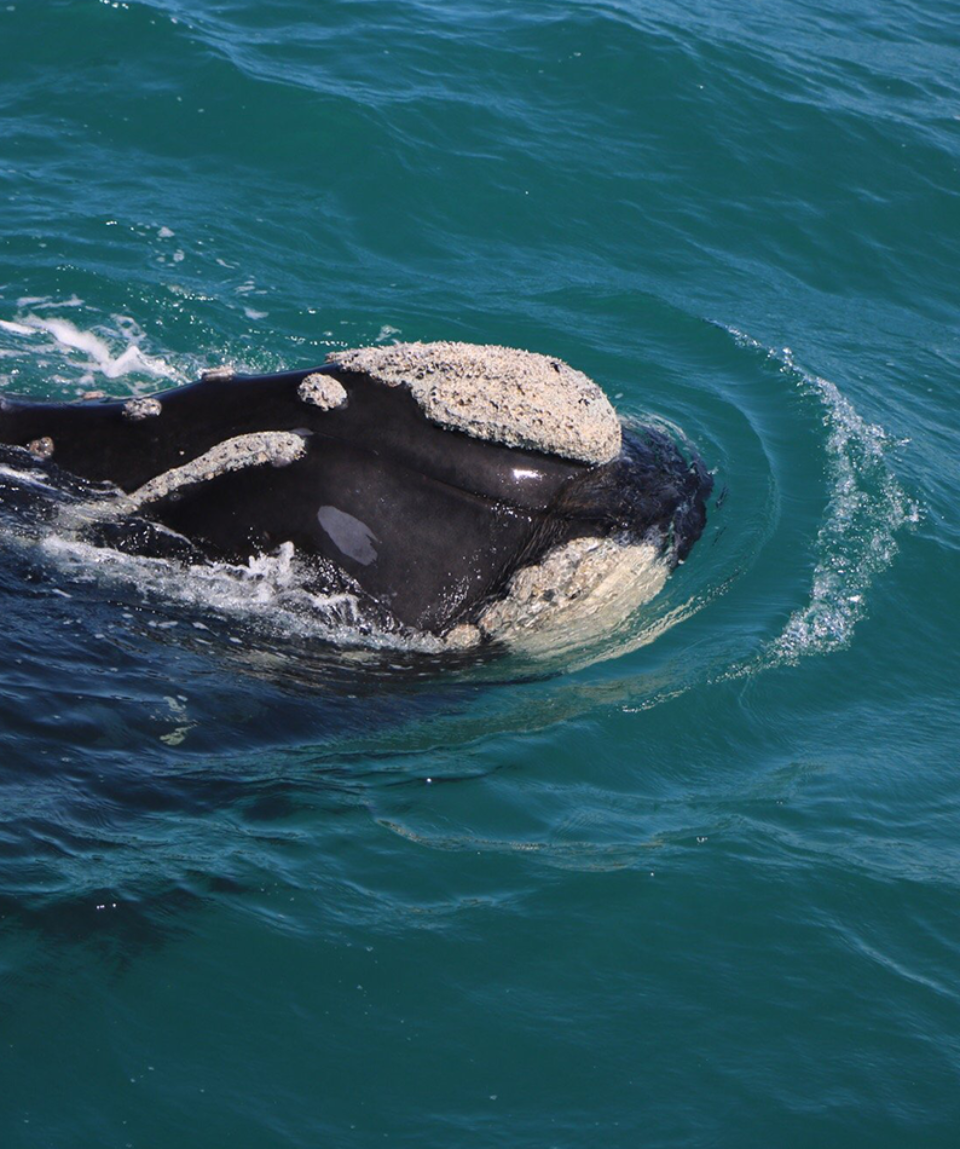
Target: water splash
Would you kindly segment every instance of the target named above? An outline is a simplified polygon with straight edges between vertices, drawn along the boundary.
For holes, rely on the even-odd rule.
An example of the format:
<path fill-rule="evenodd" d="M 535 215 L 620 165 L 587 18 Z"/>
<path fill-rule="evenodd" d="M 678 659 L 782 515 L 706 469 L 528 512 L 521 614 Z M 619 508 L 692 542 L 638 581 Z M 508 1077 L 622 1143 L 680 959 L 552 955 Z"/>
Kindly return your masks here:
<path fill-rule="evenodd" d="M 77 374 L 77 383 L 88 386 L 98 378 L 113 380 L 137 375 L 176 384 L 186 381 L 184 374 L 163 357 L 147 353 L 143 348 L 146 338 L 144 331 L 132 317 L 124 315 L 111 315 L 109 319 L 103 318 L 88 328 L 60 316 L 39 314 L 44 305 L 40 300 L 32 298 L 18 301 L 22 304 L 36 304 L 29 312 L 19 314 L 12 320 L 0 320 L 0 331 L 21 340 L 30 340 L 27 349 L 31 355 L 55 354 L 61 357 L 62 367 L 72 375 Z M 83 301 L 73 299 L 63 302 L 59 306 L 79 306 Z M 19 348 L 5 349 L 5 356 L 12 357 L 19 352 Z M 53 337 L 43 341 L 42 336 Z"/>
<path fill-rule="evenodd" d="M 816 559 L 808 602 L 793 612 L 782 632 L 768 644 L 760 656 L 761 666 L 795 664 L 805 655 L 829 653 L 848 646 L 858 623 L 867 613 L 867 597 L 874 580 L 891 565 L 898 551 L 897 533 L 920 518 L 919 506 L 904 491 L 887 461 L 891 450 L 899 444 L 880 425 L 866 421 L 833 382 L 799 367 L 790 348 L 768 349 L 736 328 L 726 328 L 739 345 L 763 352 L 804 395 L 820 404 L 827 435 L 825 446 L 829 492 L 826 512 L 815 541 Z M 737 669 L 726 677 L 754 671 L 755 664 Z"/>
<path fill-rule="evenodd" d="M 245 565 L 216 562 L 181 567 L 166 560 L 128 554 L 89 543 L 68 534 L 56 532 L 42 535 L 37 544 L 69 585 L 86 583 L 121 591 L 121 598 L 167 614 L 172 603 L 201 613 L 209 619 L 212 633 L 218 627 L 228 635 L 236 625 L 243 626 L 246 640 L 252 638 L 251 626 L 259 629 L 262 638 L 324 643 L 336 648 L 436 653 L 444 644 L 431 636 L 397 633 L 370 625 L 357 599 L 349 593 L 320 594 L 310 590 L 298 555 L 292 543 L 283 543 L 274 554 L 252 554 Z"/>

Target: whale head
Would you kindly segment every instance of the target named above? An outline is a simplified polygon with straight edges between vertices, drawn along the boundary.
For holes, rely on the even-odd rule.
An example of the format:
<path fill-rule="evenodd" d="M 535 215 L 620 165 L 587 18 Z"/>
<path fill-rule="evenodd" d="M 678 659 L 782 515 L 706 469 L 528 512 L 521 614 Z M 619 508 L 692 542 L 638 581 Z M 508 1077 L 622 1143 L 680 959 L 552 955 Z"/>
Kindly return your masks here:
<path fill-rule="evenodd" d="M 657 592 L 703 531 L 712 479 L 695 453 L 652 425 L 625 429 L 598 384 L 557 358 L 510 348 L 447 342 L 399 344 L 334 352 L 320 368 L 251 377 L 220 369 L 187 386 L 146 398 L 73 403 L 5 402 L 0 413 L 0 440 L 28 453 L 33 466 L 113 486 L 121 497 L 78 517 L 88 535 L 112 546 L 148 554 L 182 553 L 194 561 L 246 563 L 249 557 L 292 546 L 319 595 L 352 595 L 373 626 L 419 631 L 463 647 L 486 641 L 548 645 L 564 627 L 598 632 L 624 619 Z"/>

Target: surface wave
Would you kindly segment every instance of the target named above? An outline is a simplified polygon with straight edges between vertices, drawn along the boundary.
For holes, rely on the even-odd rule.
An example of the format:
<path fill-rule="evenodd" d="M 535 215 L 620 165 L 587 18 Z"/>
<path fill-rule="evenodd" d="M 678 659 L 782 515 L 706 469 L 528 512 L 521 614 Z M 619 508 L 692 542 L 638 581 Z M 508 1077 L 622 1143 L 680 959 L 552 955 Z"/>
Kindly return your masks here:
<path fill-rule="evenodd" d="M 898 550 L 897 534 L 906 526 L 920 521 L 920 507 L 902 487 L 889 463 L 890 452 L 899 445 L 880 425 L 866 421 L 834 383 L 798 365 L 791 348 L 769 349 L 736 328 L 726 328 L 739 345 L 761 353 L 778 363 L 780 371 L 808 398 L 820 404 L 827 434 L 824 448 L 828 490 L 827 507 L 815 541 L 815 564 L 807 603 L 793 611 L 781 633 L 767 644 L 757 660 L 732 672 L 733 676 L 773 665 L 796 664 L 803 656 L 828 653 L 848 646 L 858 623 L 867 613 L 867 596 L 876 577 L 892 565 Z"/>

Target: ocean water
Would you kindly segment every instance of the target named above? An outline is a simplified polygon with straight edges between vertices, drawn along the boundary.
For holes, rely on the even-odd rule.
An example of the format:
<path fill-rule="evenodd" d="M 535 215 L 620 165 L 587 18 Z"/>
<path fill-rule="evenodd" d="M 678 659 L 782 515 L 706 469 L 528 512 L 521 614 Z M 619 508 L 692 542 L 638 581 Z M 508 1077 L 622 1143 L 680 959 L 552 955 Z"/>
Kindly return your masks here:
<path fill-rule="evenodd" d="M 0 1143 L 6 1149 L 288 1147 L 955 1146 L 960 1138 L 960 777 L 958 769 L 960 244 L 960 7 L 954 0 L 730 3 L 720 0 L 446 0 L 18 0 L 0 5 L 0 393 L 69 398 L 90 387 L 125 396 L 166 388 L 225 361 L 252 372 L 307 366 L 339 347 L 447 337 L 558 354 L 602 383 L 624 417 L 683 429 L 717 477 L 706 534 L 644 615 L 591 651 L 452 668 L 356 638 L 352 618 L 304 611 L 283 554 L 186 578 L 48 534 L 23 538 L 0 515 Z"/>

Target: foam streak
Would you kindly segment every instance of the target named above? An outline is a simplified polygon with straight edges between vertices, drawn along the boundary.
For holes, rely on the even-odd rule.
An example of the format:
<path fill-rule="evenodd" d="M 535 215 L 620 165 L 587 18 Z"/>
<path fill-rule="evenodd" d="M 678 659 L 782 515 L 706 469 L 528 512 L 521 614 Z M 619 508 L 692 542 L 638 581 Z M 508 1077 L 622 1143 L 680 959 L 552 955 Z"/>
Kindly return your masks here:
<path fill-rule="evenodd" d="M 919 507 L 905 494 L 886 458 L 894 443 L 882 427 L 865 421 L 833 382 L 799 368 L 790 349 L 768 350 L 736 329 L 728 329 L 740 344 L 765 351 L 804 394 L 820 403 L 827 432 L 825 447 L 829 488 L 827 509 L 816 539 L 816 561 L 808 603 L 793 613 L 781 634 L 769 644 L 761 656 L 763 664 L 795 664 L 803 655 L 828 653 L 849 646 L 856 625 L 866 614 L 868 593 L 875 578 L 891 565 L 898 550 L 896 535 L 905 525 L 918 521 Z"/>

